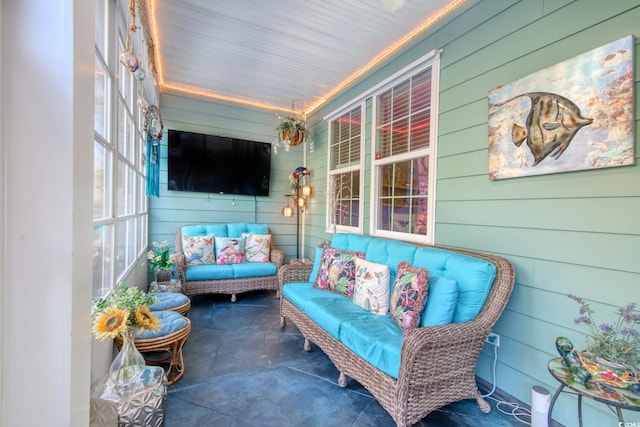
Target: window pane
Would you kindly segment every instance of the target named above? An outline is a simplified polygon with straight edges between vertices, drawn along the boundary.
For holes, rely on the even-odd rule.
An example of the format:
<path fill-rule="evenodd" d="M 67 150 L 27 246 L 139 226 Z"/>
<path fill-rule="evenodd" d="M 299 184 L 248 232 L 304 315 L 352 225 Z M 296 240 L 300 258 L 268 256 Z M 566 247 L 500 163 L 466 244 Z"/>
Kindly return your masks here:
<path fill-rule="evenodd" d="M 100 143 L 96 141 L 94 143 L 94 175 L 93 184 L 94 188 L 93 201 L 93 218 L 98 220 L 105 219 L 111 216 L 111 200 L 112 194 L 111 189 L 112 157 L 112 153 L 108 150 Z"/>
<path fill-rule="evenodd" d="M 120 160 L 117 161 L 116 198 L 116 213 L 118 217 L 133 214 L 135 208 L 134 204 L 135 188 L 135 172 L 129 165 Z"/>
<path fill-rule="evenodd" d="M 146 252 L 148 242 L 147 235 L 147 215 L 145 214 L 137 217 L 137 223 L 138 221 L 137 227 L 138 231 L 136 251 L 139 254 L 144 251 Z"/>
<path fill-rule="evenodd" d="M 360 198 L 360 171 L 356 171 L 346 173 L 336 174 L 332 176 L 332 186 L 331 191 L 332 199 L 330 202 L 331 214 L 331 224 L 343 226 L 355 227 L 359 227 L 360 206 L 359 202 Z"/>
<path fill-rule="evenodd" d="M 128 219 L 126 228 L 127 232 L 127 251 L 126 249 L 127 257 L 127 267 L 128 267 L 134 264 L 136 260 L 137 252 L 136 242 L 137 238 L 137 218 L 133 217 Z"/>
<path fill-rule="evenodd" d="M 113 232 L 111 225 L 94 226 L 93 237 L 93 251 L 92 255 L 93 267 L 93 276 L 92 280 L 93 286 L 93 298 L 105 296 L 111 289 L 113 280 L 112 276 L 113 244 Z"/>
<path fill-rule="evenodd" d="M 118 221 L 116 224 L 115 249 L 116 263 L 116 280 L 121 280 L 128 266 L 128 258 L 129 238 L 128 240 L 129 233 L 127 228 L 128 224 L 127 219 L 123 221 Z"/>
<path fill-rule="evenodd" d="M 360 162 L 361 122 L 361 110 L 359 107 L 341 116 L 332 122 L 331 155 L 331 170 L 351 166 Z"/>
<path fill-rule="evenodd" d="M 137 159 L 138 171 L 143 174 L 147 173 L 146 172 L 146 142 L 142 133 L 138 133 L 138 147 L 137 154 L 138 152 Z"/>
<path fill-rule="evenodd" d="M 95 32 L 95 39 L 96 45 L 99 50 L 104 58 L 108 58 L 107 49 L 107 39 L 106 35 L 107 27 L 107 4 L 106 0 L 96 0 Z"/>
<path fill-rule="evenodd" d="M 94 116 L 94 130 L 107 140 L 109 139 L 108 129 L 109 115 L 109 80 L 107 72 L 99 58 L 96 55 L 95 64 L 95 79 Z"/>
<path fill-rule="evenodd" d="M 424 71 L 386 91 L 377 98 L 377 114 L 376 123 L 377 139 L 376 158 L 380 159 L 395 155 L 401 154 L 429 146 L 430 119 L 431 107 L 431 68 Z"/>
<path fill-rule="evenodd" d="M 133 154 L 134 148 L 134 144 L 133 137 L 135 134 L 133 121 L 122 100 L 119 100 L 118 105 L 118 151 L 133 164 L 135 160 Z"/>
<path fill-rule="evenodd" d="M 377 205 L 379 214 L 377 228 L 383 230 L 426 235 L 426 231 L 428 192 L 428 173 L 429 155 L 416 159 L 388 164 L 377 168 L 380 174 L 379 179 L 381 185 Z"/>

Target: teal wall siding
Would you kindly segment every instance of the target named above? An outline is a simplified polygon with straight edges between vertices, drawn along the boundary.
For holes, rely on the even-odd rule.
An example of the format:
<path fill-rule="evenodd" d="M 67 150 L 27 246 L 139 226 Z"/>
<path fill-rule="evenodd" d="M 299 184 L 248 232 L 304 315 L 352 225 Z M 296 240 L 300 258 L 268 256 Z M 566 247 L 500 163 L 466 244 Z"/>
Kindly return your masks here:
<path fill-rule="evenodd" d="M 240 196 L 171 191 L 167 191 L 167 129 L 175 129 L 215 135 L 220 135 L 270 143 L 275 138 L 275 129 L 279 122 L 275 113 L 239 106 L 168 94 L 162 94 L 160 100 L 164 129 L 161 143 L 160 176 L 160 198 L 149 198 L 149 242 L 167 240 L 173 244 L 176 230 L 184 224 L 199 223 L 253 222 L 269 224 L 274 236 L 274 242 L 277 247 L 282 249 L 290 256 L 295 256 L 296 231 L 295 218 L 291 219 L 283 218 L 280 213 L 286 202 L 284 195 L 289 191 L 288 176 L 302 161 L 302 154 L 301 150 L 281 151 L 272 157 L 270 192 L 269 197 Z"/>
<path fill-rule="evenodd" d="M 569 336 L 580 349 L 583 343 L 581 330 L 573 324 L 579 307 L 565 296 L 569 292 L 591 300 L 599 318 L 612 320 L 618 307 L 632 301 L 640 302 L 640 171 L 639 165 L 623 167 L 495 181 L 488 179 L 488 91 L 494 88 L 628 35 L 640 33 L 640 1 L 603 2 L 596 0 L 562 1 L 487 1 L 475 2 L 463 13 L 411 47 L 347 92 L 338 97 L 311 117 L 318 141 L 316 153 L 307 162 L 319 183 L 325 184 L 327 130 L 322 118 L 403 67 L 435 48 L 442 48 L 439 109 L 437 191 L 435 241 L 439 244 L 495 253 L 508 258 L 516 267 L 516 288 L 504 314 L 493 331 L 501 335 L 496 386 L 524 402 L 530 402 L 531 386 L 541 385 L 554 392 L 558 385 L 547 371 L 547 361 L 557 355 L 554 344 L 556 336 Z M 324 231 L 324 196 L 312 201 L 310 226 L 307 230 L 309 243 L 331 238 Z M 561 396 L 553 413 L 554 418 L 569 426 L 577 425 L 575 397 Z M 585 417 L 592 425 L 615 425 L 615 419 L 603 405 L 586 402 Z M 476 373 L 492 383 L 493 349 L 485 347 Z M 365 191 L 365 218 L 369 219 L 370 197 L 368 184 Z M 365 166 L 368 183 L 371 151 L 368 145 Z M 371 100 L 367 100 L 367 122 L 371 121 Z M 634 420 L 634 413 L 628 413 L 625 419 Z M 370 126 L 366 143 L 371 141 Z"/>
<path fill-rule="evenodd" d="M 558 386 L 547 371 L 547 361 L 556 355 L 554 344 L 556 336 L 569 336 L 580 349 L 583 343 L 579 328 L 572 324 L 579 307 L 565 296 L 570 292 L 591 300 L 599 318 L 604 321 L 620 306 L 640 298 L 640 165 L 495 181 L 488 179 L 488 91 L 492 89 L 628 35 L 640 34 L 640 1 L 562 0 L 482 0 L 469 2 L 462 13 L 412 42 L 407 48 L 312 114 L 309 120 L 315 142 L 315 152 L 307 154 L 307 166 L 313 171 L 309 182 L 316 188 L 306 213 L 305 252 L 309 255 L 320 241 L 332 238 L 325 230 L 327 146 L 327 125 L 322 118 L 433 49 L 442 48 L 439 108 L 437 189 L 435 240 L 439 244 L 500 254 L 510 260 L 516 268 L 516 287 L 505 312 L 493 331 L 501 335 L 496 386 L 528 404 L 532 385 L 541 385 L 553 392 Z M 232 196 L 214 196 L 166 191 L 166 143 L 164 139 L 161 164 L 161 198 L 150 200 L 150 240 L 172 238 L 176 228 L 183 223 L 227 221 L 229 217 L 270 223 L 277 241 L 290 255 L 295 253 L 295 222 L 280 217 L 289 172 L 303 161 L 301 148 L 273 157 L 271 197 L 254 199 L 235 196 L 237 205 L 232 207 Z M 165 127 L 272 141 L 277 120 L 272 113 L 163 94 L 160 101 Z M 570 396 L 560 396 L 553 417 L 568 426 L 576 425 L 576 399 Z M 586 400 L 585 417 L 591 425 L 615 425 L 615 418 L 605 407 Z M 365 164 L 364 231 L 369 232 L 371 147 L 367 146 Z M 476 373 L 491 382 L 492 348 L 485 347 Z M 367 145 L 371 142 L 371 100 L 367 100 Z M 627 413 L 626 420 L 637 420 L 636 413 Z M 636 95 L 636 123 L 639 107 Z M 640 58 L 636 43 L 635 59 Z M 636 125 L 636 150 L 639 131 Z"/>

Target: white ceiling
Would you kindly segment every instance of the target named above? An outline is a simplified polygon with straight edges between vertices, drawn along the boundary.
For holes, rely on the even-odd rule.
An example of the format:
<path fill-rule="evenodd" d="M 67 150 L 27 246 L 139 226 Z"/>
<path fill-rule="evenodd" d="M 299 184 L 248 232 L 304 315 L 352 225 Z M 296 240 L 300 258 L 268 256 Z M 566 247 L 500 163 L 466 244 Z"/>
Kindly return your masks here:
<path fill-rule="evenodd" d="M 339 0 L 151 0 L 149 4 L 157 56 L 158 83 L 162 92 L 196 92 L 203 96 L 255 104 L 263 108 L 285 111 L 309 112 L 351 80 L 356 73 L 386 51 L 418 31 L 432 21 L 434 16 L 447 8 L 464 4 L 464 0 Z M 389 10 L 393 3 L 404 4 L 395 11 Z M 451 16 L 447 9 L 445 20 Z"/>

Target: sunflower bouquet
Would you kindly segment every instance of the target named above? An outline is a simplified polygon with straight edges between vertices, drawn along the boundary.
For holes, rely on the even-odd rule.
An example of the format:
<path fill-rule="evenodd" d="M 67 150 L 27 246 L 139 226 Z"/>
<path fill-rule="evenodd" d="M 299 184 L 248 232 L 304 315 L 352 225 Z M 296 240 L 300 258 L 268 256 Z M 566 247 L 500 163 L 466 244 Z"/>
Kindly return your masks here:
<path fill-rule="evenodd" d="M 95 305 L 95 315 L 92 330 L 96 338 L 100 340 L 113 339 L 120 334 L 130 328 L 134 328 L 140 331 L 144 329 L 154 331 L 160 329 L 160 323 L 157 317 L 150 311 L 149 306 L 157 301 L 156 296 L 145 292 L 135 287 L 130 287 L 121 282 L 106 298 L 100 298 L 94 301 Z"/>

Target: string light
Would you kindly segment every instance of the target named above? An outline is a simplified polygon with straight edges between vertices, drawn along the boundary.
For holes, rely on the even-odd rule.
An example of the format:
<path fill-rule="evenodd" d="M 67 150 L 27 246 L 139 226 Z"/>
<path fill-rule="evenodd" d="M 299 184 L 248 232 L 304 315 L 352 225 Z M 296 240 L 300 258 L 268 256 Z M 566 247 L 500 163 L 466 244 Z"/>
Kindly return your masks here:
<path fill-rule="evenodd" d="M 305 117 L 324 104 L 335 95 L 343 90 L 372 69 L 391 56 L 441 19 L 463 4 L 467 0 L 453 0 L 445 7 L 431 15 L 405 36 L 395 42 L 376 56 L 367 64 L 353 73 L 328 92 L 321 96 L 304 112 Z M 220 94 L 214 91 L 173 82 L 165 81 L 163 68 L 161 60 L 160 47 L 155 4 L 156 0 L 150 0 L 151 12 L 151 23 L 153 30 L 157 56 L 158 83 L 161 90 L 172 90 L 197 96 L 259 108 L 272 111 L 287 112 L 285 108 L 270 103 L 229 95 Z"/>

